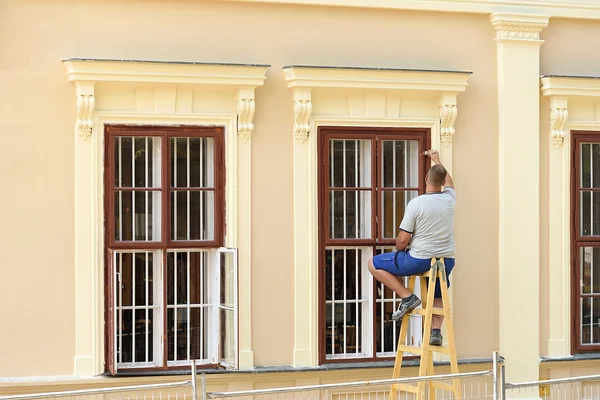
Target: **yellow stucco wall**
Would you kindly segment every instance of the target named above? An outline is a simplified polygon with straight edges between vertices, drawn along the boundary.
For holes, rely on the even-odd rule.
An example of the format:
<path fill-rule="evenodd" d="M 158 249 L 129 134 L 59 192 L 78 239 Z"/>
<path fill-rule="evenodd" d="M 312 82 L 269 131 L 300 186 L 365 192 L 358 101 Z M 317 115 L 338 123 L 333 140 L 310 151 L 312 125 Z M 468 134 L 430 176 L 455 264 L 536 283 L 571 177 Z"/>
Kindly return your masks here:
<path fill-rule="evenodd" d="M 4 212 L 0 234 L 4 258 L 0 272 L 0 313 L 4 327 L 0 332 L 0 377 L 73 374 L 75 312 L 73 226 L 73 125 L 75 117 L 74 88 L 65 79 L 62 57 L 81 57 L 262 63 L 272 64 L 265 85 L 256 91 L 255 131 L 252 140 L 252 221 L 252 344 L 256 365 L 291 365 L 293 344 L 292 173 L 293 114 L 290 94 L 283 80 L 281 66 L 291 64 L 398 67 L 473 71 L 468 90 L 457 98 L 459 113 L 453 145 L 453 172 L 459 194 L 456 224 L 458 266 L 453 279 L 456 339 L 460 357 L 485 357 L 498 347 L 498 291 L 497 280 L 498 204 L 496 143 L 498 134 L 495 32 L 486 15 L 472 15 L 191 1 L 3 1 L 0 22 L 0 154 L 5 193 L 1 200 Z"/>

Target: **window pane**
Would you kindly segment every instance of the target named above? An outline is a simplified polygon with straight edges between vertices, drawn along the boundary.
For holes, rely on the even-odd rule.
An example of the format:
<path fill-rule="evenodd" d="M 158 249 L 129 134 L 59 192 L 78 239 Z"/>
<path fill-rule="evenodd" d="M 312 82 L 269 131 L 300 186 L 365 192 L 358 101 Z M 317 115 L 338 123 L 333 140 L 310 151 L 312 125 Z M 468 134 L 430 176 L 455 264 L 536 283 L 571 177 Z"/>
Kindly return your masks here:
<path fill-rule="evenodd" d="M 120 190 L 114 192 L 114 235 L 116 241 L 160 241 L 161 211 L 161 193 L 158 191 L 130 191 Z"/>
<path fill-rule="evenodd" d="M 159 280 L 160 274 L 159 264 L 153 261 L 160 258 L 160 252 L 135 251 L 137 252 L 116 252 L 114 263 L 117 293 L 115 308 L 117 325 L 115 334 L 117 343 L 117 359 L 118 365 L 132 366 L 155 363 L 154 357 L 156 344 L 153 339 L 160 336 L 161 327 L 154 324 L 155 318 L 160 309 L 159 304 L 155 304 L 156 292 L 161 290 L 153 283 Z"/>
<path fill-rule="evenodd" d="M 235 307 L 235 267 L 234 262 L 235 264 L 234 254 L 222 252 L 220 255 L 220 280 L 221 284 L 220 291 L 220 305 L 231 308 Z"/>
<path fill-rule="evenodd" d="M 229 309 L 220 309 L 220 347 L 219 351 L 220 355 L 220 360 L 233 365 L 235 362 L 235 338 L 234 333 L 235 329 L 234 318 L 234 311 Z"/>
<path fill-rule="evenodd" d="M 371 238 L 372 234 L 371 228 L 372 220 L 371 213 L 372 207 L 370 191 L 347 190 L 346 191 L 336 190 L 330 191 L 330 200 L 329 204 L 330 210 L 330 237 L 334 239 L 358 239 Z"/>
<path fill-rule="evenodd" d="M 207 359 L 206 347 L 208 339 L 207 328 L 209 322 L 208 310 L 210 306 L 208 286 L 208 277 L 209 259 L 207 251 L 170 251 L 167 255 L 166 282 L 167 288 L 167 315 L 168 361 L 183 361 L 193 359 Z"/>
<path fill-rule="evenodd" d="M 400 224 L 404 215 L 404 212 L 410 200 L 418 196 L 418 191 L 409 191 L 387 190 L 382 193 L 381 199 L 382 203 L 381 208 L 382 231 L 383 238 L 390 239 L 396 238 L 398 234 Z"/>
<path fill-rule="evenodd" d="M 600 247 L 582 247 L 580 250 L 580 256 L 581 294 L 600 294 Z"/>
<path fill-rule="evenodd" d="M 366 188 L 371 186 L 371 176 L 372 172 L 371 163 L 372 157 L 371 140 L 367 139 L 358 140 L 350 139 L 331 139 L 329 143 L 329 168 L 330 186 L 338 188 L 348 188 L 359 187 Z"/>
<path fill-rule="evenodd" d="M 418 147 L 418 140 L 384 140 L 382 143 L 382 155 L 381 159 L 382 165 L 381 184 L 385 187 L 405 188 L 410 187 L 415 188 L 419 186 L 418 178 L 419 178 Z"/>
<path fill-rule="evenodd" d="M 214 177 L 215 173 L 214 158 L 214 139 L 210 137 L 179 137 L 170 139 L 171 153 L 171 186 L 179 188 L 214 188 Z"/>
<path fill-rule="evenodd" d="M 214 221 L 215 209 L 215 195 L 214 191 L 190 191 L 182 190 L 171 192 L 171 236 L 172 240 L 205 240 L 209 241 L 215 239 L 215 225 Z"/>
<path fill-rule="evenodd" d="M 582 191 L 580 200 L 581 224 L 580 230 L 582 236 L 596 236 L 600 235 L 600 191 Z"/>
<path fill-rule="evenodd" d="M 366 333 L 361 330 L 366 327 L 363 323 L 362 316 L 368 309 L 367 297 L 363 298 L 369 278 L 361 272 L 366 262 L 367 255 L 362 248 L 327 248 L 326 253 L 326 315 L 326 346 L 328 355 L 345 357 L 349 354 L 358 355 L 363 352 L 362 347 Z"/>
<path fill-rule="evenodd" d="M 115 186 L 119 188 L 125 188 L 136 187 L 140 188 L 147 187 L 160 187 L 161 177 L 161 137 L 138 137 L 116 136 L 114 139 L 114 163 L 115 167 L 114 172 Z"/>
<path fill-rule="evenodd" d="M 581 188 L 600 188 L 600 143 L 581 143 Z"/>
<path fill-rule="evenodd" d="M 596 345 L 600 344 L 600 297 L 590 297 L 588 298 L 581 298 L 581 343 L 585 345 Z"/>

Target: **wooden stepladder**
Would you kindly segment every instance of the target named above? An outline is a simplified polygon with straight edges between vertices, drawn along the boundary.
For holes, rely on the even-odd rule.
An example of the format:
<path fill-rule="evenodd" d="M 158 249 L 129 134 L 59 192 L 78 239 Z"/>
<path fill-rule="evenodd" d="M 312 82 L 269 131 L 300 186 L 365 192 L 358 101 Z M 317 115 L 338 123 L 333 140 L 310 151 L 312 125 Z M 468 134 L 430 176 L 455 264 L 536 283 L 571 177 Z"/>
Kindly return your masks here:
<path fill-rule="evenodd" d="M 422 308 L 415 309 L 403 316 L 401 326 L 392 380 L 400 377 L 403 358 L 405 352 L 420 355 L 419 377 L 434 376 L 433 353 L 439 353 L 448 354 L 450 358 L 451 374 L 459 374 L 458 367 L 448 289 L 446 281 L 447 277 L 443 258 L 432 258 L 430 270 L 421 274 L 409 277 L 408 290 L 413 294 L 416 281 L 416 277 L 420 277 L 420 282 L 422 302 Z M 453 379 L 451 384 L 434 381 L 420 382 L 416 386 L 408 384 L 392 384 L 390 391 L 389 400 L 397 400 L 398 391 L 414 393 L 417 400 L 423 399 L 426 388 L 429 392 L 428 400 L 435 400 L 435 390 L 439 389 L 452 392 L 455 400 L 461 399 L 460 384 L 459 379 Z M 410 315 L 420 315 L 424 317 L 423 326 L 424 332 L 422 347 L 417 347 L 405 345 Z M 432 325 L 432 317 L 435 314 L 444 316 L 444 324 L 446 325 L 448 346 L 433 346 L 429 344 Z M 440 281 L 443 308 L 434 308 L 434 300 L 436 281 Z M 427 285 L 425 278 L 430 279 Z"/>

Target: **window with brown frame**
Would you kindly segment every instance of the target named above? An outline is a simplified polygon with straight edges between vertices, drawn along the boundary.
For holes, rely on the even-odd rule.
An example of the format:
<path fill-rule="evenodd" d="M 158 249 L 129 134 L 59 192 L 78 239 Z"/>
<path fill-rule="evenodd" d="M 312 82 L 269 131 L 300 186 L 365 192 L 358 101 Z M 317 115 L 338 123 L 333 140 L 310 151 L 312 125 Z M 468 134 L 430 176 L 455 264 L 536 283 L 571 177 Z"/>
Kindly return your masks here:
<path fill-rule="evenodd" d="M 600 351 L 600 132 L 572 132 L 572 192 L 571 196 L 573 213 L 572 222 L 572 258 L 573 266 L 572 297 L 573 335 L 572 342 L 573 352 L 579 353 L 584 352 Z"/>
<path fill-rule="evenodd" d="M 406 206 L 411 199 L 423 193 L 427 162 L 420 154 L 429 147 L 430 130 L 425 129 L 321 127 L 318 132 L 319 191 L 319 272 L 319 331 L 320 359 L 321 363 L 357 360 L 381 359 L 395 356 L 400 323 L 391 320 L 391 315 L 400 302 L 394 293 L 372 278 L 367 269 L 367 261 L 374 254 L 394 250 L 397 233 Z M 420 321 L 414 321 L 409 328 L 409 339 L 414 345 L 423 339 Z"/>
<path fill-rule="evenodd" d="M 189 366 L 191 361 L 201 365 L 216 364 L 235 365 L 237 334 L 237 255 L 233 249 L 223 249 L 224 235 L 224 133 L 222 127 L 146 127 L 113 125 L 105 127 L 105 204 L 106 282 L 106 369 L 114 374 L 119 369 L 165 369 Z"/>

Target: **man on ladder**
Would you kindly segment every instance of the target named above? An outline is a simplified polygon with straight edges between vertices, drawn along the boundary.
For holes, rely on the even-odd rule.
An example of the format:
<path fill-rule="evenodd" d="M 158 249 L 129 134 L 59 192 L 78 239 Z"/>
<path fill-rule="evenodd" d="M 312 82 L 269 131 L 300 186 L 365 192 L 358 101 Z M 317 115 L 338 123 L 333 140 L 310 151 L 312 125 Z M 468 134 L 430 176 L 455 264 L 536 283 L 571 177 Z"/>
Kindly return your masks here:
<path fill-rule="evenodd" d="M 368 261 L 368 268 L 374 278 L 394 291 L 402 299 L 399 307 L 392 315 L 392 320 L 398 320 L 421 304 L 421 300 L 407 289 L 397 277 L 421 274 L 431 269 L 431 258 L 444 257 L 446 273 L 449 276 L 455 264 L 454 217 L 456 194 L 451 176 L 440 162 L 439 153 L 435 150 L 428 150 L 423 155 L 430 157 L 434 165 L 430 169 L 425 179 L 426 185 L 426 192 L 410 201 L 406 207 L 403 219 L 399 227 L 400 231 L 396 240 L 396 251 L 379 254 Z M 430 345 L 441 346 L 443 341 L 441 330 L 443 315 L 433 315 Z M 434 307 L 442 307 L 440 282 L 438 280 L 435 290 Z M 450 286 L 450 282 L 447 278 L 447 285 Z"/>

